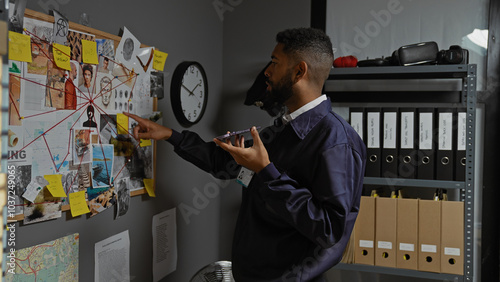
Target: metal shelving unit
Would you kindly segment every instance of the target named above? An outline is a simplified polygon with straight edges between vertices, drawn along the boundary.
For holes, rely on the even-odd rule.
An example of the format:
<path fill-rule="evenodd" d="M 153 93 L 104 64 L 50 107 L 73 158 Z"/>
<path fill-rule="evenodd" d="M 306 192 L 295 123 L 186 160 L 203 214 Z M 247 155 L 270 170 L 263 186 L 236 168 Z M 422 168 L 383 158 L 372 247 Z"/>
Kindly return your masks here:
<path fill-rule="evenodd" d="M 467 140 L 466 151 L 466 177 L 464 182 L 454 181 L 422 180 L 418 179 L 397 179 L 366 177 L 365 184 L 374 185 L 396 185 L 400 187 L 425 187 L 432 188 L 439 187 L 449 189 L 460 189 L 461 193 L 461 199 L 464 203 L 464 275 L 455 275 L 373 266 L 354 264 L 338 264 L 335 269 L 377 273 L 430 279 L 456 281 L 474 281 L 474 205 L 475 167 L 474 163 L 475 153 L 476 95 L 476 65 L 471 63 L 466 65 L 427 65 L 406 67 L 400 66 L 349 68 L 335 68 L 331 70 L 328 80 L 370 80 L 419 79 L 457 79 L 461 80 L 460 106 L 467 108 L 466 135 Z"/>

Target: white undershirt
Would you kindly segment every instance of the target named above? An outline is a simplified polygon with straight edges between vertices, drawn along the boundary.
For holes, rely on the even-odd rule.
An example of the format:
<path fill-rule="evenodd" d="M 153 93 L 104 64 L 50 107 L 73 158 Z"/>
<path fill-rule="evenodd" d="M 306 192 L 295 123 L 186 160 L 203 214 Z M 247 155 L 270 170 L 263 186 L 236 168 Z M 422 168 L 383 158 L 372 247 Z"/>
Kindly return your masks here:
<path fill-rule="evenodd" d="M 302 114 L 314 108 L 327 99 L 327 95 L 323 94 L 321 96 L 312 101 L 308 103 L 291 113 L 290 112 L 289 114 L 287 109 L 287 113 L 284 114 L 282 118 L 285 124 L 293 120 Z"/>

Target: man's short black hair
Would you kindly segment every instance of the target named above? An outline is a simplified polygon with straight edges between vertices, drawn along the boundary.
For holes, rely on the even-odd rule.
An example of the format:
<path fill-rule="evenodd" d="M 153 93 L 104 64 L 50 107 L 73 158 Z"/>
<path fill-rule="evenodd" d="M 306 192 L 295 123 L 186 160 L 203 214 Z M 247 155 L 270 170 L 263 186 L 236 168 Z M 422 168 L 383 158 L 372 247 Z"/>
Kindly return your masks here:
<path fill-rule="evenodd" d="M 283 51 L 291 58 L 293 63 L 296 64 L 301 61 L 305 61 L 312 74 L 312 78 L 322 85 L 328 77 L 331 68 L 333 64 L 333 47 L 330 39 L 322 30 L 311 28 L 291 28 L 278 33 L 276 36 L 277 43 L 283 45 Z"/>

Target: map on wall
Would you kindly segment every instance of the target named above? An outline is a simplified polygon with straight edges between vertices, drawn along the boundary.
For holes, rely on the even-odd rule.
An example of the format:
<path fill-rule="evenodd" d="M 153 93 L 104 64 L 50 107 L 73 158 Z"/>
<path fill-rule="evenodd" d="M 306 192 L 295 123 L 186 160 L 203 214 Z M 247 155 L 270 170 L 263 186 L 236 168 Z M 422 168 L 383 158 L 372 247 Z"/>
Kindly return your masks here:
<path fill-rule="evenodd" d="M 79 234 L 76 233 L 71 235 L 60 238 L 53 241 L 22 249 L 15 251 L 15 261 L 16 267 L 13 274 L 8 270 L 4 278 L 6 282 L 45 281 L 78 281 L 79 245 Z"/>

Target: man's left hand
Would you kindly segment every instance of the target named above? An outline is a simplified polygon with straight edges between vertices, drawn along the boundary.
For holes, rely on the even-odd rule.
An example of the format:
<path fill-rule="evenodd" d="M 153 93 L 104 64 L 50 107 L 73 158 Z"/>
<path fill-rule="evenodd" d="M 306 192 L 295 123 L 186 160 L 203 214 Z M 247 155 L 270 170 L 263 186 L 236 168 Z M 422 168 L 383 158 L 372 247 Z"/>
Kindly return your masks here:
<path fill-rule="evenodd" d="M 270 162 L 268 154 L 266 149 L 261 140 L 256 127 L 252 127 L 251 132 L 253 139 L 253 146 L 248 148 L 244 148 L 244 140 L 243 136 L 236 136 L 234 146 L 231 142 L 231 139 L 229 138 L 224 142 L 216 138 L 212 140 L 223 149 L 230 153 L 238 164 L 243 166 L 257 173 L 267 166 Z"/>

